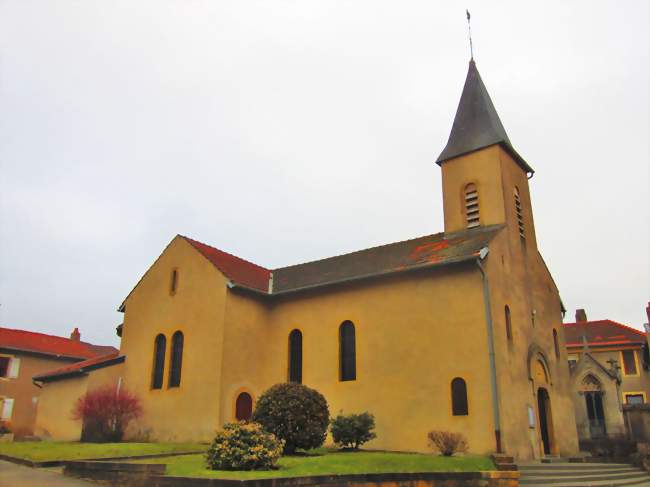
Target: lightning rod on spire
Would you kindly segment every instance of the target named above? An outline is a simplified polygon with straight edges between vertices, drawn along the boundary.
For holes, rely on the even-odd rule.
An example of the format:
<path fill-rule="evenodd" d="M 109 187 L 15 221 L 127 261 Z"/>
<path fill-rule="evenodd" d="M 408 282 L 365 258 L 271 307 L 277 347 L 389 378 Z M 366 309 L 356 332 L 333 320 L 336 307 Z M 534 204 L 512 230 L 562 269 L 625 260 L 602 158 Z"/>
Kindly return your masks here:
<path fill-rule="evenodd" d="M 470 21 L 471 17 L 470 13 L 468 9 L 466 9 L 466 13 L 468 25 L 469 40 L 471 60 L 473 60 L 473 49 L 471 31 L 471 25 Z"/>

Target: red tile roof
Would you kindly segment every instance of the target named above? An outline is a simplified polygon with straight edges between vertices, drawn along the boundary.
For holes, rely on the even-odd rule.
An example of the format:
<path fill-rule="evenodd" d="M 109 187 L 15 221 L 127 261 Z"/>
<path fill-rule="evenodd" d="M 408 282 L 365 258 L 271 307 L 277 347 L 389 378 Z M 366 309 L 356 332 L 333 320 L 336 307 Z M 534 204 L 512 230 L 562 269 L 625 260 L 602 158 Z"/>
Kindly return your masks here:
<path fill-rule="evenodd" d="M 100 368 L 117 363 L 124 362 L 125 356 L 120 356 L 118 351 L 116 351 L 111 353 L 86 360 L 55 369 L 45 373 L 34 376 L 33 380 L 45 382 L 74 375 L 83 375 L 89 370 Z"/>
<path fill-rule="evenodd" d="M 595 321 L 590 321 L 564 324 L 565 339 L 567 347 L 578 348 L 583 346 L 583 336 L 586 336 L 588 345 L 593 347 L 608 346 L 620 346 L 641 345 L 646 342 L 646 334 L 629 326 L 609 320 L 599 320 Z"/>
<path fill-rule="evenodd" d="M 260 291 L 267 292 L 268 288 L 271 271 L 267 269 L 223 251 L 186 237 L 182 237 L 202 254 L 224 274 L 229 279 L 241 285 Z"/>
<path fill-rule="evenodd" d="M 0 348 L 47 354 L 53 356 L 83 360 L 110 353 L 118 352 L 116 348 L 111 346 L 101 346 L 57 336 L 48 335 L 46 334 L 0 327 Z"/>

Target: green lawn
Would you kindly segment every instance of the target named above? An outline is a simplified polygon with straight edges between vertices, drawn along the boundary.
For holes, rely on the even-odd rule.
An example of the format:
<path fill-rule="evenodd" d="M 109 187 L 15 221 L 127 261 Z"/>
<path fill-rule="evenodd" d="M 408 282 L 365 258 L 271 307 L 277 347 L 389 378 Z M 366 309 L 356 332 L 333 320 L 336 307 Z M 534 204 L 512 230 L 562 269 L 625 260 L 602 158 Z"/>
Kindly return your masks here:
<path fill-rule="evenodd" d="M 179 452 L 198 451 L 206 451 L 209 445 L 193 443 L 92 443 L 42 441 L 40 442 L 20 442 L 0 443 L 0 453 L 33 461 L 64 460 L 103 458 Z"/>
<path fill-rule="evenodd" d="M 391 473 L 418 472 L 495 470 L 494 464 L 489 458 L 481 456 L 444 457 L 425 454 L 374 452 L 328 452 L 320 450 L 318 453 L 307 456 L 284 456 L 278 462 L 279 469 L 268 471 L 213 471 L 206 468 L 204 455 L 192 455 L 135 461 L 139 463 L 167 463 L 167 475 L 176 476 L 221 478 L 228 479 L 253 479 L 279 477 L 292 477 L 334 474 Z"/>

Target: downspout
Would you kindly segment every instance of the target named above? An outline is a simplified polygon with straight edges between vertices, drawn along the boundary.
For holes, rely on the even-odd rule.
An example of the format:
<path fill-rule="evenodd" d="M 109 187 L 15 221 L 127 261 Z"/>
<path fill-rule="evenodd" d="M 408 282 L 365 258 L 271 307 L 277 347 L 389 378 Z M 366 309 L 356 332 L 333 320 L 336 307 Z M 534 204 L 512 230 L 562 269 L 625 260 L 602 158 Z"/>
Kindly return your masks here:
<path fill-rule="evenodd" d="M 492 398 L 493 414 L 493 418 L 495 430 L 496 452 L 502 453 L 501 437 L 500 416 L 498 388 L 496 370 L 494 344 L 493 328 L 488 277 L 483 267 L 481 261 L 488 255 L 488 247 L 483 247 L 479 253 L 479 257 L 475 260 L 482 277 L 484 305 L 486 320 L 488 344 L 490 373 L 490 379 Z"/>

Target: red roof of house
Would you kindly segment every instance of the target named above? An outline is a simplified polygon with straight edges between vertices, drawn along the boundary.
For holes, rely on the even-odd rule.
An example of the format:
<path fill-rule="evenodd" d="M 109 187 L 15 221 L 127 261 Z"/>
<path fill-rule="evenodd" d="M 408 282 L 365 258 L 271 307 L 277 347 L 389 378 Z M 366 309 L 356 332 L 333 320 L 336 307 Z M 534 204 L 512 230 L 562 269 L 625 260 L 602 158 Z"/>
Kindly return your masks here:
<path fill-rule="evenodd" d="M 73 340 L 68 338 L 21 330 L 0 327 L 0 348 L 4 348 L 21 351 L 40 353 L 61 357 L 81 360 L 91 358 L 109 353 L 117 352 L 116 347 L 94 345 L 86 342 Z"/>
<path fill-rule="evenodd" d="M 111 353 L 86 360 L 55 369 L 45 373 L 34 376 L 33 379 L 37 381 L 43 381 L 45 382 L 73 375 L 83 375 L 89 370 L 111 365 L 107 362 L 116 363 L 124 362 L 124 356 L 120 356 L 118 351 L 116 351 Z"/>
<path fill-rule="evenodd" d="M 645 343 L 646 339 L 646 334 L 629 326 L 609 320 L 599 320 L 564 324 L 565 338 L 567 347 L 583 347 L 583 336 L 587 337 L 587 342 L 589 346 L 620 346 L 639 345 Z"/>
<path fill-rule="evenodd" d="M 264 292 L 268 291 L 269 282 L 271 271 L 238 257 L 218 249 L 186 237 L 182 237 L 202 254 L 224 274 L 230 280 L 247 287 Z"/>

